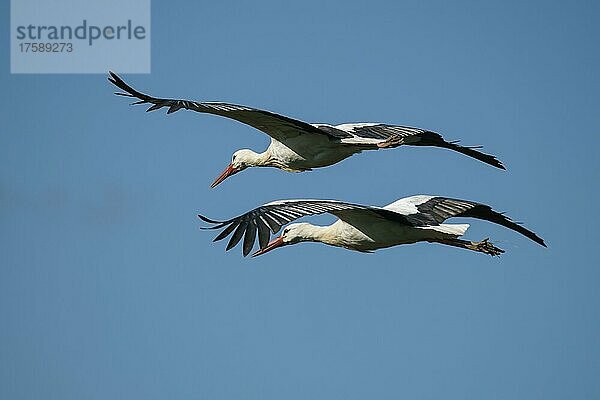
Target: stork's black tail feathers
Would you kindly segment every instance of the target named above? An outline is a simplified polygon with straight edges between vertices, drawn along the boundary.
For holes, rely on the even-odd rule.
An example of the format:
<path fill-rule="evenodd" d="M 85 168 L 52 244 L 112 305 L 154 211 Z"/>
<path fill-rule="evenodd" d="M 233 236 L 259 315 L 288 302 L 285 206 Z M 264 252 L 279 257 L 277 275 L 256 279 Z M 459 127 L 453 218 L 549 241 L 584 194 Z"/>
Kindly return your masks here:
<path fill-rule="evenodd" d="M 444 140 L 442 136 L 434 132 L 428 131 L 419 134 L 420 141 L 410 144 L 418 146 L 431 146 L 449 149 L 456 151 L 476 159 L 493 166 L 505 170 L 506 169 L 502 162 L 492 155 L 486 154 L 476 150 L 483 146 L 462 146 L 458 144 L 458 141 L 454 141 L 448 142 Z"/>

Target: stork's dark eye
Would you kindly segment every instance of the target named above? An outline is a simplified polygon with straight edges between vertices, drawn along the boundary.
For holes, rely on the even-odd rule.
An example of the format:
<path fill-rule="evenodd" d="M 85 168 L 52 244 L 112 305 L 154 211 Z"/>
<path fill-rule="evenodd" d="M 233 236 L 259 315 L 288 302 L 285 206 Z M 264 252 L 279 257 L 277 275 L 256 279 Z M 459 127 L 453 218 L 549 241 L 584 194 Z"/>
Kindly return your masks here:
<path fill-rule="evenodd" d="M 284 235 L 288 233 L 289 229 L 287 228 L 285 228 L 282 233 L 282 235 Z"/>
<path fill-rule="evenodd" d="M 232 163 L 234 163 L 236 158 L 235 154 L 233 157 L 232 155 Z"/>

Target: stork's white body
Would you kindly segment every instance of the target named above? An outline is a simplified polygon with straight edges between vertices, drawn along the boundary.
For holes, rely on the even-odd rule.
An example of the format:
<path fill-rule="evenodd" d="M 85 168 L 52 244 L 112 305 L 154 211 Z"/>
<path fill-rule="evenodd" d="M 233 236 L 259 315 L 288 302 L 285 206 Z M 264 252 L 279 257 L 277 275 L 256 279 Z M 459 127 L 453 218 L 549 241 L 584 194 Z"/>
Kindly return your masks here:
<path fill-rule="evenodd" d="M 300 136 L 286 138 L 285 144 L 271 137 L 270 144 L 264 153 L 260 154 L 263 159 L 267 161 L 266 165 L 282 169 L 289 172 L 300 172 L 332 165 L 361 151 L 364 150 L 364 146 L 356 145 L 343 145 L 333 142 L 323 135 L 313 135 L 308 137 Z"/>
<path fill-rule="evenodd" d="M 464 235 L 469 226 L 468 224 L 441 224 L 436 226 L 414 227 L 403 225 L 397 222 L 383 219 L 378 219 L 358 214 L 356 216 L 348 218 L 344 221 L 339 219 L 329 226 L 317 226 L 306 223 L 302 223 L 301 234 L 303 240 L 319 242 L 338 247 L 363 252 L 368 252 L 403 244 L 411 244 L 423 241 L 437 241 L 445 239 L 454 239 Z"/>
<path fill-rule="evenodd" d="M 339 219 L 331 225 L 323 227 L 316 226 L 309 224 L 303 224 L 307 235 L 312 237 L 316 241 L 335 246 L 358 251 L 366 252 L 398 245 L 416 243 L 422 241 L 428 241 L 457 238 L 465 234 L 470 224 L 441 224 L 432 226 L 412 227 L 389 219 L 375 218 L 371 213 L 355 212 L 344 215 L 344 220 Z M 382 208 L 404 215 L 418 214 L 417 206 L 430 200 L 434 196 L 419 195 L 400 199 Z"/>

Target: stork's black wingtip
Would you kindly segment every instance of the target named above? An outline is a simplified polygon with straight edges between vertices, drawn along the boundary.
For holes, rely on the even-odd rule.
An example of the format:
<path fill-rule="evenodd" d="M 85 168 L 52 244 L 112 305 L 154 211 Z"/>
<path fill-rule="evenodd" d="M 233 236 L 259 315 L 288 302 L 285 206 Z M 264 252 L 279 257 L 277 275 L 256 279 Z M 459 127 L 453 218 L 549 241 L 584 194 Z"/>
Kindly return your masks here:
<path fill-rule="evenodd" d="M 146 111 L 146 112 L 150 112 L 162 108 L 162 105 L 158 104 L 153 104 L 153 105 L 149 107 Z"/>
<path fill-rule="evenodd" d="M 224 223 L 224 221 L 220 221 L 214 220 L 200 214 L 197 214 L 198 218 L 199 218 L 203 221 L 212 224 L 220 224 Z"/>
<path fill-rule="evenodd" d="M 129 87 L 128 86 L 115 72 L 111 71 L 109 71 L 109 75 L 108 80 L 115 85 L 123 90 L 130 91 L 126 89 Z"/>
<path fill-rule="evenodd" d="M 544 239 L 543 239 L 536 234 L 532 232 L 532 236 L 530 236 L 530 240 L 531 239 L 538 244 L 543 247 L 546 248 L 548 247 Z"/>
<path fill-rule="evenodd" d="M 111 70 L 109 70 L 107 79 L 112 83 L 116 83 L 116 82 L 119 78 L 117 74 Z"/>
<path fill-rule="evenodd" d="M 214 223 L 210 219 L 200 214 L 197 214 L 197 217 L 204 222 L 209 223 Z M 201 229 L 208 229 L 210 228 L 205 228 L 201 227 Z"/>
<path fill-rule="evenodd" d="M 489 161 L 489 164 L 497 168 L 502 170 L 506 170 L 506 166 L 504 165 L 502 161 L 498 160 L 497 158 L 492 156 L 492 159 L 490 163 Z"/>
<path fill-rule="evenodd" d="M 107 76 L 108 81 L 123 90 L 124 89 L 123 87 L 124 83 L 120 77 L 115 73 L 113 71 L 109 71 L 109 76 Z M 119 94 L 121 95 L 127 95 L 125 94 Z M 126 96 L 130 96 L 132 95 L 128 95 Z M 114 94 L 118 94 L 119 93 L 116 93 Z"/>

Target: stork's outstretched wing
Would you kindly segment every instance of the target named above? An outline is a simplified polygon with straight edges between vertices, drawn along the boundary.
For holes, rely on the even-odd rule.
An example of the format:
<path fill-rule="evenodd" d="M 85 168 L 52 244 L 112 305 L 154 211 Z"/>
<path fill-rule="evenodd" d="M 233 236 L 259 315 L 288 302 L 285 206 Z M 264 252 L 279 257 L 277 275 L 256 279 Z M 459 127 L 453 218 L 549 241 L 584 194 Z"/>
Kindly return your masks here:
<path fill-rule="evenodd" d="M 340 144 L 358 146 L 366 149 L 391 148 L 403 145 L 440 147 L 456 151 L 502 169 L 506 168 L 495 156 L 483 153 L 477 150 L 482 146 L 460 146 L 457 141 L 447 141 L 438 133 L 418 128 L 377 123 L 356 123 L 336 125 L 320 124 L 311 124 L 275 113 L 246 106 L 217 102 L 198 102 L 186 100 L 156 98 L 137 91 L 127 84 L 111 70 L 108 80 L 125 92 L 118 92 L 117 95 L 136 98 L 139 100 L 132 104 L 151 104 L 147 111 L 152 111 L 167 107 L 167 114 L 183 109 L 216 115 L 232 119 L 253 127 L 282 142 L 288 139 L 302 135 L 320 135 Z"/>
<path fill-rule="evenodd" d="M 282 226 L 302 217 L 327 213 L 334 215 L 343 220 L 351 214 L 361 214 L 368 215 L 374 218 L 384 218 L 408 225 L 412 224 L 403 216 L 395 212 L 376 207 L 359 205 L 332 200 L 282 200 L 266 204 L 239 216 L 225 221 L 215 221 L 204 216 L 198 215 L 202 220 L 215 226 L 200 228 L 204 229 L 218 229 L 225 228 L 213 241 L 220 241 L 234 232 L 225 250 L 229 250 L 238 244 L 244 236 L 243 251 L 244 257 L 251 252 L 258 232 L 259 245 L 262 250 L 266 247 L 270 238 L 270 232 L 277 233 Z"/>
<path fill-rule="evenodd" d="M 310 124 L 278 114 L 245 106 L 216 102 L 197 102 L 185 100 L 155 98 L 133 89 L 118 76 L 110 70 L 108 80 L 125 93 L 114 93 L 121 96 L 132 97 L 140 100 L 131 104 L 151 104 L 147 111 L 152 111 L 167 107 L 167 114 L 183 109 L 216 115 L 236 120 L 242 123 L 253 127 L 280 141 L 292 137 L 304 134 L 313 134 L 324 135 L 332 139 L 336 138 Z"/>
<path fill-rule="evenodd" d="M 501 169 L 506 169 L 502 162 L 492 155 L 487 154 L 477 151 L 483 146 L 460 146 L 457 141 L 447 141 L 439 134 L 435 132 L 413 127 L 391 125 L 379 123 L 348 123 L 334 126 L 325 124 L 315 124 L 319 129 L 339 138 L 341 143 L 352 145 L 372 145 L 381 148 L 396 147 L 401 145 L 422 146 L 428 146 L 444 148 L 456 151 Z M 343 137 L 344 133 L 350 136 Z"/>
<path fill-rule="evenodd" d="M 410 223 L 416 226 L 423 225 L 437 225 L 452 217 L 470 217 L 489 221 L 503 226 L 520 233 L 541 245 L 547 247 L 543 239 L 533 232 L 501 213 L 495 211 L 488 205 L 470 201 L 436 196 L 418 195 L 401 199 L 383 208 L 385 209 L 397 212 L 405 216 Z"/>

